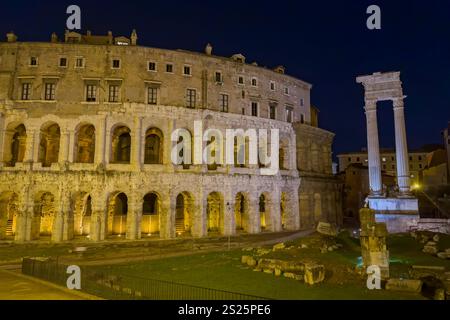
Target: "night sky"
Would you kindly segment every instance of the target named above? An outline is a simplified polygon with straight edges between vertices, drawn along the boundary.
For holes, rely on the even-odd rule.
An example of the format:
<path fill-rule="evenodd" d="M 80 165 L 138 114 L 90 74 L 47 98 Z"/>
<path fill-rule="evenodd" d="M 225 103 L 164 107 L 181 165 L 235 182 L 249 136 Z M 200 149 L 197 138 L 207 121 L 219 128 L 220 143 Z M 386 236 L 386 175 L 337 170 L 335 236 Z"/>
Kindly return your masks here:
<path fill-rule="evenodd" d="M 334 153 L 359 150 L 366 145 L 363 87 L 355 82 L 355 76 L 381 71 L 401 71 L 404 93 L 409 97 L 405 100 L 408 141 L 410 149 L 431 143 L 441 143 L 440 133 L 450 119 L 450 4 L 449 0 L 407 1 L 366 1 L 362 0 L 332 1 L 217 1 L 158 1 L 154 0 L 140 1 L 17 1 L 1 4 L 0 31 L 3 35 L 12 30 L 19 36 L 19 41 L 49 41 L 51 32 L 56 32 L 62 38 L 67 20 L 66 7 L 71 4 L 80 5 L 82 12 L 82 31 L 91 30 L 93 34 L 104 34 L 111 30 L 115 36 L 122 35 L 129 36 L 133 28 L 137 29 L 140 45 L 172 49 L 203 51 L 206 42 L 212 43 L 215 55 L 230 56 L 235 53 L 243 53 L 249 62 L 257 61 L 260 66 L 273 67 L 282 63 L 287 69 L 287 73 L 313 84 L 312 103 L 320 109 L 320 126 L 336 133 Z M 378 119 L 381 147 L 394 147 L 394 123 L 391 103 L 379 103 Z M 366 8 L 372 4 L 380 5 L 382 13 L 382 30 L 371 31 L 366 28 Z"/>

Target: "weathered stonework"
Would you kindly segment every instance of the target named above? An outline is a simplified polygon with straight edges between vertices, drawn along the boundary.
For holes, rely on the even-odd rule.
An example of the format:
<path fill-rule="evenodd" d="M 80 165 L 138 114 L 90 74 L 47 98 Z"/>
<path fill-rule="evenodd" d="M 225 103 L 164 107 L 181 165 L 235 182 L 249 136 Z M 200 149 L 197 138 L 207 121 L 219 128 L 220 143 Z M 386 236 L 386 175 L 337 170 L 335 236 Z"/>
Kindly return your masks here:
<path fill-rule="evenodd" d="M 139 239 L 143 236 L 159 233 L 161 238 L 171 238 L 185 234 L 201 238 L 211 234 L 233 235 L 239 232 L 257 233 L 263 231 L 297 230 L 308 227 L 325 216 L 329 219 L 340 220 L 340 207 L 335 182 L 331 178 L 331 151 L 332 133 L 310 126 L 309 84 L 286 75 L 231 59 L 189 52 L 139 47 L 82 43 L 11 43 L 0 43 L 0 211 L 0 239 L 13 238 L 18 241 L 28 241 L 48 237 L 57 242 L 83 236 L 97 242 L 113 235 L 125 235 L 127 239 Z M 231 166 L 223 165 L 213 168 L 206 165 L 174 165 L 171 160 L 171 151 L 174 145 L 170 138 L 174 129 L 183 128 L 193 133 L 195 120 L 203 121 L 203 130 L 214 128 L 225 134 L 225 129 L 280 129 L 281 170 L 274 176 L 261 175 L 258 165 Z M 320 210 L 301 209 L 299 199 L 311 186 L 312 198 L 319 193 Z M 194 106 L 186 109 L 186 91 L 189 87 L 195 89 L 196 101 Z M 228 94 L 229 104 L 225 111 L 217 103 L 221 94 Z M 95 101 L 86 100 L 91 84 L 95 86 Z M 112 88 L 118 86 L 118 100 L 111 103 Z M 150 100 L 148 88 L 155 88 L 157 97 L 154 102 Z M 300 150 L 305 167 L 301 166 L 299 176 L 297 155 Z M 24 96 L 24 83 L 30 83 L 31 94 Z M 60 58 L 67 58 L 67 67 L 57 66 Z M 223 75 L 220 83 L 213 80 L 217 70 Z M 120 60 L 120 68 L 111 68 L 111 60 Z M 148 61 L 155 62 L 156 70 L 147 70 Z M 181 74 L 185 65 L 191 68 L 191 75 Z M 307 133 L 307 138 L 300 134 L 301 150 L 297 148 L 299 133 Z M 38 65 L 30 65 L 30 57 L 37 57 Z M 257 115 L 252 115 L 252 103 L 257 103 Z M 165 72 L 166 63 L 172 64 L 173 72 Z M 84 67 L 73 66 L 81 56 Z M 270 105 L 276 105 L 275 113 L 270 114 Z M 246 80 L 242 84 L 236 79 L 241 75 Z M 275 90 L 268 86 L 272 82 L 276 83 Z M 294 129 L 293 123 L 301 123 L 298 129 Z"/>

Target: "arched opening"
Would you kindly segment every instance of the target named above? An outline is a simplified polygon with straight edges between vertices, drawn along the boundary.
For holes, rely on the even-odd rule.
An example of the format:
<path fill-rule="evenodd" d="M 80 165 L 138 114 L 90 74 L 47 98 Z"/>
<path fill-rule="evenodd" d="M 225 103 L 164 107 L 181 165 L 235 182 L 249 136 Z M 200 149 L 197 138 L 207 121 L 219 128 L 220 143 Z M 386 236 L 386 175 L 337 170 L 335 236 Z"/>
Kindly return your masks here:
<path fill-rule="evenodd" d="M 176 199 L 176 208 L 175 223 L 176 235 L 180 236 L 187 233 L 190 233 L 191 229 L 191 220 L 193 213 L 193 199 L 191 195 L 187 192 L 183 192 L 178 195 Z"/>
<path fill-rule="evenodd" d="M 58 124 L 52 123 L 41 128 L 40 136 L 39 153 L 38 158 L 43 167 L 50 167 L 52 163 L 57 163 L 59 158 L 60 138 L 60 128 Z"/>
<path fill-rule="evenodd" d="M 82 192 L 77 195 L 75 199 L 74 212 L 74 235 L 83 236 L 88 236 L 90 233 L 91 220 L 92 212 L 92 199 L 89 193 Z"/>
<path fill-rule="evenodd" d="M 259 204 L 260 222 L 261 229 L 263 232 L 266 228 L 267 227 L 266 222 L 266 198 L 264 194 L 261 194 L 259 198 Z"/>
<path fill-rule="evenodd" d="M 112 142 L 112 152 L 111 163 L 118 163 L 129 164 L 131 155 L 131 137 L 130 132 L 131 132 L 129 128 L 125 126 L 119 126 L 113 131 Z"/>
<path fill-rule="evenodd" d="M 86 124 L 81 126 L 78 130 L 76 134 L 75 145 L 75 163 L 94 163 L 95 147 L 95 127 L 90 124 Z"/>
<path fill-rule="evenodd" d="M 144 164 L 163 164 L 163 135 L 160 129 L 154 128 L 149 128 L 146 133 L 145 143 Z"/>
<path fill-rule="evenodd" d="M 127 225 L 128 203 L 128 199 L 125 193 L 120 192 L 112 195 L 110 197 L 108 209 L 108 235 L 117 235 L 121 236 L 126 234 Z"/>
<path fill-rule="evenodd" d="M 159 233 L 160 229 L 160 199 L 157 193 L 152 192 L 145 195 L 143 199 L 143 207 L 141 223 L 141 230 L 142 234 L 146 234 L 150 236 L 156 233 Z"/>
<path fill-rule="evenodd" d="M 213 192 L 208 195 L 207 200 L 207 231 L 212 233 L 217 232 L 223 234 L 224 225 L 223 206 L 223 199 L 220 193 L 216 192 Z"/>
<path fill-rule="evenodd" d="M 16 163 L 24 162 L 23 161 L 25 153 L 26 143 L 26 130 L 24 124 L 11 124 L 5 132 L 4 162 L 6 166 L 14 167 Z"/>
<path fill-rule="evenodd" d="M 314 222 L 319 222 L 322 217 L 322 205 L 321 196 L 319 193 L 315 193 L 314 196 Z"/>
<path fill-rule="evenodd" d="M 244 193 L 240 192 L 236 194 L 235 203 L 235 226 L 237 231 L 248 231 L 249 223 L 249 206 L 247 198 Z"/>
<path fill-rule="evenodd" d="M 16 193 L 10 192 L 5 192 L 0 195 L 0 239 L 4 239 L 8 237 L 14 236 L 16 232 L 16 228 L 18 208 L 18 197 Z"/>
<path fill-rule="evenodd" d="M 53 232 L 53 228 L 55 217 L 56 212 L 55 207 L 55 199 L 53 194 L 49 192 L 44 192 L 37 195 L 35 200 L 33 221 L 34 227 L 32 233 L 32 239 L 37 239 L 41 236 L 51 236 Z"/>

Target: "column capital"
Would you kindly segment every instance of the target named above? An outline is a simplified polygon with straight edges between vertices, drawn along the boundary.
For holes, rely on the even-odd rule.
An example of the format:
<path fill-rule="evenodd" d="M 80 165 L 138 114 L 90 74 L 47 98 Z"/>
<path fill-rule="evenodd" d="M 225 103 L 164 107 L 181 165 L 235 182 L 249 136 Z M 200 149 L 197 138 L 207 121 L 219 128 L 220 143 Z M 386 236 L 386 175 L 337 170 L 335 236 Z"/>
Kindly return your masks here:
<path fill-rule="evenodd" d="M 395 109 L 404 108 L 404 103 L 403 98 L 398 98 L 391 100 L 393 101 L 394 111 Z"/>
<path fill-rule="evenodd" d="M 377 104 L 377 100 L 370 100 L 366 99 L 365 101 L 365 105 L 364 109 L 367 111 L 376 111 Z"/>

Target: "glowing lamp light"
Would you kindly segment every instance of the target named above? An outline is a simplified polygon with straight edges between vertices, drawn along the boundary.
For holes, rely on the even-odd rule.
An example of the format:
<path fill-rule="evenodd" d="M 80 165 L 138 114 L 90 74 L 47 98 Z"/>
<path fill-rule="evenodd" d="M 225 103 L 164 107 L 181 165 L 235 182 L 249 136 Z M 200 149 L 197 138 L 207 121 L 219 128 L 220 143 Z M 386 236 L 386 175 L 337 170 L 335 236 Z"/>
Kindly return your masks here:
<path fill-rule="evenodd" d="M 416 190 L 420 189 L 421 186 L 417 183 L 414 183 L 411 187 L 412 190 Z"/>

